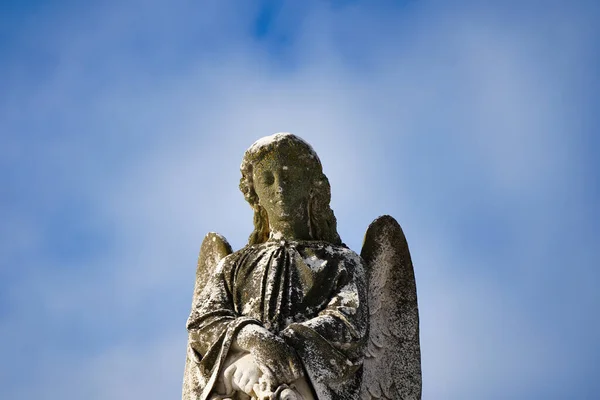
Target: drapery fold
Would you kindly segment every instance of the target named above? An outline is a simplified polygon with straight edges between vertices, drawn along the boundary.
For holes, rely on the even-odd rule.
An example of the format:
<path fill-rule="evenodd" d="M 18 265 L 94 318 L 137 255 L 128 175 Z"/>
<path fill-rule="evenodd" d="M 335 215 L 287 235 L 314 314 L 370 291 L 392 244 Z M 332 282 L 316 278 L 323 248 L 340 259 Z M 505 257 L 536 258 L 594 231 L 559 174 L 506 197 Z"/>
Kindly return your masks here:
<path fill-rule="evenodd" d="M 282 337 L 297 353 L 306 371 L 307 376 L 318 399 L 354 399 L 358 396 L 362 371 L 362 356 L 368 329 L 368 313 L 364 272 L 361 258 L 345 247 L 317 241 L 295 242 L 281 241 L 248 246 L 222 260 L 194 305 L 188 321 L 189 342 L 197 374 L 198 390 L 193 391 L 194 398 L 183 400 L 206 400 L 215 388 L 215 383 L 222 371 L 224 362 L 231 350 L 232 343 L 240 329 L 247 324 L 257 324 Z"/>

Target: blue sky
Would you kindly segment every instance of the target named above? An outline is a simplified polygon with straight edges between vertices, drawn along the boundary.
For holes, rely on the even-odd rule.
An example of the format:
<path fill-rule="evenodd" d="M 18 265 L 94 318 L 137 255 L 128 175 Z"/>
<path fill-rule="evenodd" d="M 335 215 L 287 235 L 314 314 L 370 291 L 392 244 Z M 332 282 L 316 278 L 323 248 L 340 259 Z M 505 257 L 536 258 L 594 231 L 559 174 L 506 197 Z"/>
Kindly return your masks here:
<path fill-rule="evenodd" d="M 97 1 L 5 1 L 0 3 L 0 321 L 0 399 L 170 399 L 179 397 L 185 354 L 185 321 L 189 312 L 197 252 L 205 232 L 219 231 L 237 248 L 243 246 L 251 229 L 252 213 L 237 188 L 242 153 L 257 138 L 281 131 L 295 132 L 315 146 L 332 185 L 332 202 L 342 239 L 357 252 L 367 225 L 380 214 L 391 214 L 401 223 L 409 240 L 416 271 L 421 316 L 424 399 L 594 399 L 599 394 L 600 344 L 598 249 L 600 245 L 599 131 L 600 7 L 591 1 L 239 1 Z"/>

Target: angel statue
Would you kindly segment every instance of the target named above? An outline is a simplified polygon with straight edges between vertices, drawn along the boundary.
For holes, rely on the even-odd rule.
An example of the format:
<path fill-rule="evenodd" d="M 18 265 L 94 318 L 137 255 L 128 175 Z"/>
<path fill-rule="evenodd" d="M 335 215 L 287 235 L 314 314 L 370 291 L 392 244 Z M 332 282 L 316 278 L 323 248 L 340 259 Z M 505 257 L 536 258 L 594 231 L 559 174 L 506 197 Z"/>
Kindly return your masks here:
<path fill-rule="evenodd" d="M 240 189 L 254 210 L 254 229 L 246 246 L 234 253 L 224 237 L 214 233 L 207 234 L 200 249 L 191 313 L 187 322 L 188 346 L 182 400 L 268 400 L 286 399 L 290 400 L 421 399 L 421 374 L 417 301 L 413 268 L 406 240 L 398 223 L 390 216 L 379 217 L 368 227 L 360 257 L 343 244 L 336 230 L 336 219 L 330 207 L 330 186 L 319 159 L 312 147 L 299 137 L 288 133 L 280 133 L 257 140 L 245 153 L 241 166 Z"/>

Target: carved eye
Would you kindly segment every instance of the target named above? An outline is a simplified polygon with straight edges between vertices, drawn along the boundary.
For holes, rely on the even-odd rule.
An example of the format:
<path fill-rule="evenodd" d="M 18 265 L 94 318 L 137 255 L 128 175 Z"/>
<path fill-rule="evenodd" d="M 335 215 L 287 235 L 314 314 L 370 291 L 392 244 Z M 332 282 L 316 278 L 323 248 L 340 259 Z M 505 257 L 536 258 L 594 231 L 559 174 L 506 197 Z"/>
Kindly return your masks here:
<path fill-rule="evenodd" d="M 263 173 L 261 179 L 264 185 L 270 185 L 274 183 L 274 174 L 268 171 Z"/>

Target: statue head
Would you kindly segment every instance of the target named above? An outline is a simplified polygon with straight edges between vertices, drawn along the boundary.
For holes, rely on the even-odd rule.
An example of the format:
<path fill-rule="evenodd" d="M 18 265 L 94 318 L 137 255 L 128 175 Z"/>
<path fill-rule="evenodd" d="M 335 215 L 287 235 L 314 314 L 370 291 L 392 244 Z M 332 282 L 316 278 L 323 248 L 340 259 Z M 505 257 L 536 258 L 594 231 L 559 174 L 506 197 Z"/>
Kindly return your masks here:
<path fill-rule="evenodd" d="M 241 166 L 240 188 L 245 198 L 254 210 L 254 230 L 249 239 L 249 244 L 265 243 L 269 238 L 297 240 L 321 240 L 336 244 L 342 244 L 336 229 L 336 219 L 329 205 L 331 194 L 329 182 L 323 172 L 320 160 L 310 145 L 297 136 L 287 133 L 278 133 L 258 140 L 245 152 Z"/>

